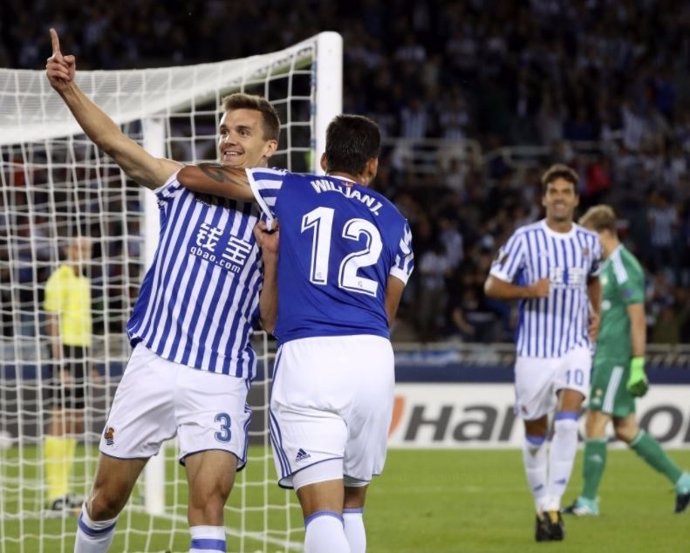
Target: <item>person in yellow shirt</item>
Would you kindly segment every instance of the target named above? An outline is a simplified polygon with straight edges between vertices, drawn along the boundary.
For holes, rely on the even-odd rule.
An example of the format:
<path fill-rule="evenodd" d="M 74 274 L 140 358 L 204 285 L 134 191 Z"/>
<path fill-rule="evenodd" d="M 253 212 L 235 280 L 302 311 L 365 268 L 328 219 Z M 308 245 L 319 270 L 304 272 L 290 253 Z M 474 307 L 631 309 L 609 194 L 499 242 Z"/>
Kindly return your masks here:
<path fill-rule="evenodd" d="M 59 511 L 80 508 L 83 498 L 69 492 L 69 481 L 76 449 L 76 436 L 83 431 L 83 412 L 85 405 L 85 381 L 88 371 L 92 332 L 91 282 L 85 274 L 86 264 L 91 260 L 92 244 L 89 238 L 79 237 L 70 240 L 67 246 L 67 259 L 48 279 L 45 290 L 44 310 L 47 314 L 47 323 L 52 359 L 52 372 L 47 391 L 47 395 L 52 405 L 44 442 L 44 455 L 48 505 L 50 509 Z"/>

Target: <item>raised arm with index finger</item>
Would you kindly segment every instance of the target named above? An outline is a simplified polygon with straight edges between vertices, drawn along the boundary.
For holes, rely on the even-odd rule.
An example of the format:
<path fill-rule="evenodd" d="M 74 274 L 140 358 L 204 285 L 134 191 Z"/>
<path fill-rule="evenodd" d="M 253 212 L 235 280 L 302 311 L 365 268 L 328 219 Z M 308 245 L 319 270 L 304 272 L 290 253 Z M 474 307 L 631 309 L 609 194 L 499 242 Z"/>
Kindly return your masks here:
<path fill-rule="evenodd" d="M 236 471 L 246 464 L 250 411 L 246 408 L 247 392 L 257 370 L 257 358 L 250 341 L 259 306 L 259 291 L 262 279 L 260 257 L 253 232 L 259 210 L 245 203 L 207 202 L 208 198 L 184 188 L 177 179 L 180 162 L 153 157 L 129 137 L 77 85 L 74 56 L 63 56 L 56 31 L 50 30 L 53 52 L 46 65 L 47 77 L 90 139 L 117 162 L 130 178 L 155 191 L 161 219 L 160 243 L 142 286 L 126 329 L 133 352 L 116 391 L 100 444 L 100 455 L 92 492 L 81 509 L 75 547 L 75 553 L 106 553 L 113 538 L 117 519 L 148 459 L 159 451 L 162 442 L 177 434 L 180 462 L 186 467 L 188 484 L 188 518 L 192 551 L 225 552 L 224 507 L 233 485 Z M 239 168 L 265 166 L 277 147 L 280 122 L 273 106 L 264 98 L 238 92 L 223 99 L 218 142 L 219 162 Z M 214 255 L 199 256 L 196 252 L 213 250 Z"/>

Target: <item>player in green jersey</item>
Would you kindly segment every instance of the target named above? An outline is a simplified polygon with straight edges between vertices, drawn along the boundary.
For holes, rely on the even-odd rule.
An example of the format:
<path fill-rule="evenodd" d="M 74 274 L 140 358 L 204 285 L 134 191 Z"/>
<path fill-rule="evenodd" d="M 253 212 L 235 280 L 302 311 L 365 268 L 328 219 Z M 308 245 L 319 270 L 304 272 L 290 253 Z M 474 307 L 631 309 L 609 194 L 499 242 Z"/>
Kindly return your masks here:
<path fill-rule="evenodd" d="M 690 474 L 681 470 L 668 456 L 657 441 L 638 426 L 635 414 L 635 399 L 647 393 L 648 383 L 644 368 L 646 336 L 644 273 L 637 259 L 618 239 L 615 214 L 609 206 L 599 205 L 589 209 L 579 222 L 582 226 L 599 233 L 604 259 L 600 275 L 603 293 L 601 321 L 593 367 L 590 399 L 586 415 L 585 427 L 586 435 L 583 470 L 583 488 L 579 497 L 564 512 L 580 516 L 599 514 L 597 491 L 605 468 L 607 449 L 606 425 L 611 421 L 617 438 L 623 441 L 648 464 L 668 478 L 676 486 L 676 514 L 684 511 L 690 502 Z"/>

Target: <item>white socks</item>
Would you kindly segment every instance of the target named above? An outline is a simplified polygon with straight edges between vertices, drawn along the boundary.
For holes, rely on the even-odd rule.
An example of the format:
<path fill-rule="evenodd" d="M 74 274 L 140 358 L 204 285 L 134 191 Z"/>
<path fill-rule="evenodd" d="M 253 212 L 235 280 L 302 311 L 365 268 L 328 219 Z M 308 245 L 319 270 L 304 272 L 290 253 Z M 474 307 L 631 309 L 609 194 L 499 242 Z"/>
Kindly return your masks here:
<path fill-rule="evenodd" d="M 548 499 L 545 510 L 559 510 L 561 498 L 565 491 L 570 478 L 578 446 L 578 440 L 577 413 L 564 411 L 556 414 L 554 424 L 554 434 L 551 444 L 549 454 Z"/>
<path fill-rule="evenodd" d="M 547 471 L 547 449 L 545 436 L 532 436 L 526 435 L 522 447 L 524 465 L 527 479 L 530 490 L 534 498 L 536 511 L 541 511 L 543 502 L 548 492 Z"/>
<path fill-rule="evenodd" d="M 210 526 L 194 526 L 190 527 L 191 541 L 189 553 L 226 553 L 226 537 L 224 527 Z"/>
<path fill-rule="evenodd" d="M 113 539 L 117 517 L 115 518 L 103 521 L 93 521 L 87 513 L 86 502 L 82 505 L 82 509 L 78 519 L 78 526 L 75 543 L 74 553 L 106 553 Z"/>
<path fill-rule="evenodd" d="M 344 531 L 349 544 L 351 553 L 366 553 L 366 534 L 363 519 L 363 509 L 344 509 L 343 515 L 344 525 Z"/>
<path fill-rule="evenodd" d="M 554 420 L 554 434 L 548 449 L 545 437 L 526 435 L 522 450 L 525 469 L 527 480 L 535 501 L 535 507 L 538 512 L 559 510 L 561 498 L 567 486 L 572 471 L 577 449 L 578 441 L 577 413 L 564 411 L 556 413 Z"/>
<path fill-rule="evenodd" d="M 343 517 L 337 513 L 329 511 L 317 511 L 305 519 L 305 527 L 306 529 L 304 553 L 352 553 L 347 540 L 343 526 Z"/>
<path fill-rule="evenodd" d="M 74 553 L 106 553 L 113 540 L 116 518 L 104 521 L 92 521 L 89 516 L 84 503 L 78 522 L 78 528 Z M 190 547 L 190 553 L 226 553 L 225 527 L 203 526 L 197 526 L 190 529 L 192 539 Z"/>

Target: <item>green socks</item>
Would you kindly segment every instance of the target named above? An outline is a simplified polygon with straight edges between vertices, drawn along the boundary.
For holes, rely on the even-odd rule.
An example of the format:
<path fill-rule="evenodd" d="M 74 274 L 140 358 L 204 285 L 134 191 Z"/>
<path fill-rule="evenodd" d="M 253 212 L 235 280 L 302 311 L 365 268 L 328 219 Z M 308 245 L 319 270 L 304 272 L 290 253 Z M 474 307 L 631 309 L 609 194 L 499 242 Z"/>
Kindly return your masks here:
<path fill-rule="evenodd" d="M 677 490 L 685 490 L 686 486 L 690 489 L 690 475 L 682 471 L 668 456 L 657 441 L 641 429 L 629 445 L 632 450 L 653 468 L 664 475 L 676 486 Z M 590 501 L 596 501 L 598 490 L 605 468 L 607 456 L 607 438 L 586 439 L 584 448 L 583 463 L 583 486 L 581 497 Z"/>
<path fill-rule="evenodd" d="M 669 458 L 657 441 L 642 430 L 640 431 L 630 444 L 630 447 L 649 465 L 666 476 L 674 485 L 678 482 L 684 472 Z"/>
<path fill-rule="evenodd" d="M 592 501 L 596 500 L 599 487 L 606 463 L 607 453 L 607 438 L 594 438 L 585 441 L 585 445 L 583 459 L 583 489 L 581 495 L 582 497 Z"/>

